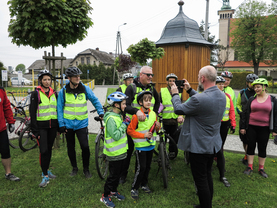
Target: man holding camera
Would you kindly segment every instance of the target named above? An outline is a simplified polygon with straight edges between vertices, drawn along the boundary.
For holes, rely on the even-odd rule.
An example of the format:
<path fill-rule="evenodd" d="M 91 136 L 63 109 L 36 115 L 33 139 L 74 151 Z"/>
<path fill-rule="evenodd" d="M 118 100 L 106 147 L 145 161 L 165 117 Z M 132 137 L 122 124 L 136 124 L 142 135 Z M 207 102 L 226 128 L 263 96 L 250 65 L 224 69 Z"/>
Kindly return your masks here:
<path fill-rule="evenodd" d="M 160 97 L 160 102 L 162 103 L 163 107 L 162 113 L 163 119 L 163 126 L 167 134 L 169 134 L 177 144 L 178 142 L 178 134 L 176 134 L 178 127 L 178 123 L 183 123 L 184 119 L 183 116 L 178 115 L 174 113 L 174 109 L 171 100 L 172 99 L 171 86 L 177 81 L 178 77 L 173 73 L 166 75 L 166 79 L 167 87 L 163 88 L 161 88 Z M 169 155 L 170 159 L 174 159 L 177 155 L 173 152 L 173 148 L 171 142 L 169 145 Z M 181 100 L 182 102 L 182 95 L 183 94 L 179 93 Z"/>

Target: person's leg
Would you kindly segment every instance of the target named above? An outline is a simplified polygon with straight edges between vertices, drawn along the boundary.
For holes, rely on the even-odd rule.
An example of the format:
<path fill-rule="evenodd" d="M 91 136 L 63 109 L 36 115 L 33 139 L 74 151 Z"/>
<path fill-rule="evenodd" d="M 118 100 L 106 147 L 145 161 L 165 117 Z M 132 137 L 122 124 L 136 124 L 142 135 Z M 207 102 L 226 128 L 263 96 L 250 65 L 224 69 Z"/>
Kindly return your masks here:
<path fill-rule="evenodd" d="M 219 170 L 220 178 L 224 177 L 225 175 L 225 160 L 223 152 L 223 151 L 222 147 L 219 152 L 216 153 L 217 161 L 217 166 Z"/>
<path fill-rule="evenodd" d="M 76 130 L 76 134 L 80 144 L 80 146 L 82 150 L 83 169 L 85 170 L 89 170 L 89 165 L 90 153 L 88 141 L 88 131 L 87 127 L 84 128 Z"/>
<path fill-rule="evenodd" d="M 134 150 L 134 143 L 132 138 L 128 135 L 127 134 L 128 141 L 128 145 L 127 156 L 123 163 L 122 171 L 120 179 L 120 183 L 125 183 L 126 181 L 126 179 L 128 172 L 129 167 L 132 154 Z"/>
<path fill-rule="evenodd" d="M 47 145 L 48 147 L 48 165 L 47 169 L 49 169 L 51 159 L 52 155 L 52 149 L 54 142 L 56 138 L 57 132 L 57 128 L 50 128 L 48 132 L 49 132 L 48 135 L 48 141 L 47 139 L 48 143 Z"/>
<path fill-rule="evenodd" d="M 247 131 L 248 145 L 247 152 L 248 166 L 244 173 L 248 175 L 252 172 L 253 168 L 253 164 L 255 152 L 257 137 L 258 132 L 257 129 L 259 127 L 255 126 L 249 125 Z"/>
<path fill-rule="evenodd" d="M 49 165 L 48 163 L 49 159 L 48 140 L 47 142 L 49 134 L 48 129 L 45 129 L 41 128 L 40 130 L 39 128 L 40 138 L 39 140 L 38 138 L 38 143 L 40 151 L 40 163 L 42 171 L 44 175 L 44 176 L 48 177 L 48 173 L 47 172 Z"/>
<path fill-rule="evenodd" d="M 5 172 L 6 174 L 10 174 L 11 172 L 11 158 L 9 144 L 8 135 L 6 130 L 5 130 L 1 132 L 0 133 L 0 149 L 2 165 L 4 166 Z"/>
<path fill-rule="evenodd" d="M 243 144 L 243 148 L 245 152 L 245 155 L 243 159 L 241 160 L 244 165 L 248 166 L 247 153 L 247 146 L 248 142 L 246 134 L 244 134 L 244 135 L 239 132 L 239 136 Z M 241 120 L 241 115 L 240 117 L 239 126 L 239 130 L 241 130 L 242 121 Z"/>
<path fill-rule="evenodd" d="M 135 174 L 134 180 L 132 185 L 132 189 L 134 189 L 138 190 L 144 177 L 145 172 L 146 168 L 146 158 L 147 160 L 146 153 L 148 152 L 144 151 L 136 150 L 135 153 L 136 153 L 137 167 Z"/>
<path fill-rule="evenodd" d="M 178 124 L 174 125 L 165 125 L 163 126 L 167 134 L 169 134 L 175 142 L 177 145 L 178 143 L 178 136 L 174 133 L 176 132 L 178 128 Z M 169 152 L 173 152 L 174 151 L 172 142 L 169 142 Z"/>
<path fill-rule="evenodd" d="M 11 174 L 11 158 L 3 159 L 2 157 L 1 162 L 2 160 L 2 164 L 4 167 L 6 174 L 7 176 L 10 172 Z"/>
<path fill-rule="evenodd" d="M 146 168 L 144 174 L 144 175 L 141 182 L 141 186 L 145 186 L 148 185 L 148 178 L 151 167 L 151 164 L 154 150 L 150 150 L 152 151 L 146 151 Z"/>
<path fill-rule="evenodd" d="M 67 145 L 67 150 L 68 156 L 70 160 L 71 164 L 73 168 L 77 168 L 76 154 L 75 147 L 75 131 L 72 130 L 74 129 L 67 129 L 66 137 Z"/>

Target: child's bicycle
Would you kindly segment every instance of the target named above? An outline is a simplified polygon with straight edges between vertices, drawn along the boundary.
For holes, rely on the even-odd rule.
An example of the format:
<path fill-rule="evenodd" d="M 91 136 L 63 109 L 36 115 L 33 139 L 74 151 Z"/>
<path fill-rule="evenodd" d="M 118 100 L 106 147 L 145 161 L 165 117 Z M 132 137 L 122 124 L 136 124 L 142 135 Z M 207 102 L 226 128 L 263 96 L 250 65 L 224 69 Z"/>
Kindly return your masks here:
<path fill-rule="evenodd" d="M 175 158 L 178 154 L 178 149 L 176 144 L 172 137 L 165 133 L 165 131 L 163 128 L 163 120 L 162 116 L 157 116 L 159 117 L 159 121 L 161 125 L 161 127 L 158 133 L 157 133 L 159 136 L 159 143 L 154 150 L 154 154 L 158 157 L 156 161 L 157 162 L 159 167 L 158 170 L 157 175 L 161 167 L 162 171 L 162 173 L 164 188 L 167 188 L 168 186 L 168 170 L 171 170 L 170 161 L 170 159 L 174 159 L 174 157 L 170 157 L 169 154 L 169 141 L 172 145 L 172 149 L 175 156 Z"/>

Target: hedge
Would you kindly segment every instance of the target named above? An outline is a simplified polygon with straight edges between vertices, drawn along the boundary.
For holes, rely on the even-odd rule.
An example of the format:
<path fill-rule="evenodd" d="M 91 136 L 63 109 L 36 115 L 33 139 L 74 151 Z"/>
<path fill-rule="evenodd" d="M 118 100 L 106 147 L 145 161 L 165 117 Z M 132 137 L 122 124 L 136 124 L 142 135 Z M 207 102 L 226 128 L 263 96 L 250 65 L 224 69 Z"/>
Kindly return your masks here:
<path fill-rule="evenodd" d="M 233 76 L 232 80 L 229 86 L 233 88 L 233 89 L 237 89 L 239 90 L 245 88 L 246 88 L 246 77 L 247 75 L 253 73 L 251 72 L 232 72 Z M 220 72 L 219 76 L 221 74 Z"/>

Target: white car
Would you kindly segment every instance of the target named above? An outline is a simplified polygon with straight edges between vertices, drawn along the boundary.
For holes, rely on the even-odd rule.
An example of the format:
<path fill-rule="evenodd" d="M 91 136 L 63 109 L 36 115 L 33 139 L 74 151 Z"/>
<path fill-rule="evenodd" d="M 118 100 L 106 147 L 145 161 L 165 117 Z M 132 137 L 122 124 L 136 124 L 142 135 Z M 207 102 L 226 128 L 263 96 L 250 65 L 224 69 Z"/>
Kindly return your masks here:
<path fill-rule="evenodd" d="M 32 83 L 32 81 L 25 78 L 22 78 L 21 83 L 19 83 L 18 78 L 19 77 L 12 77 L 11 80 L 11 84 L 14 85 L 31 85 Z"/>

